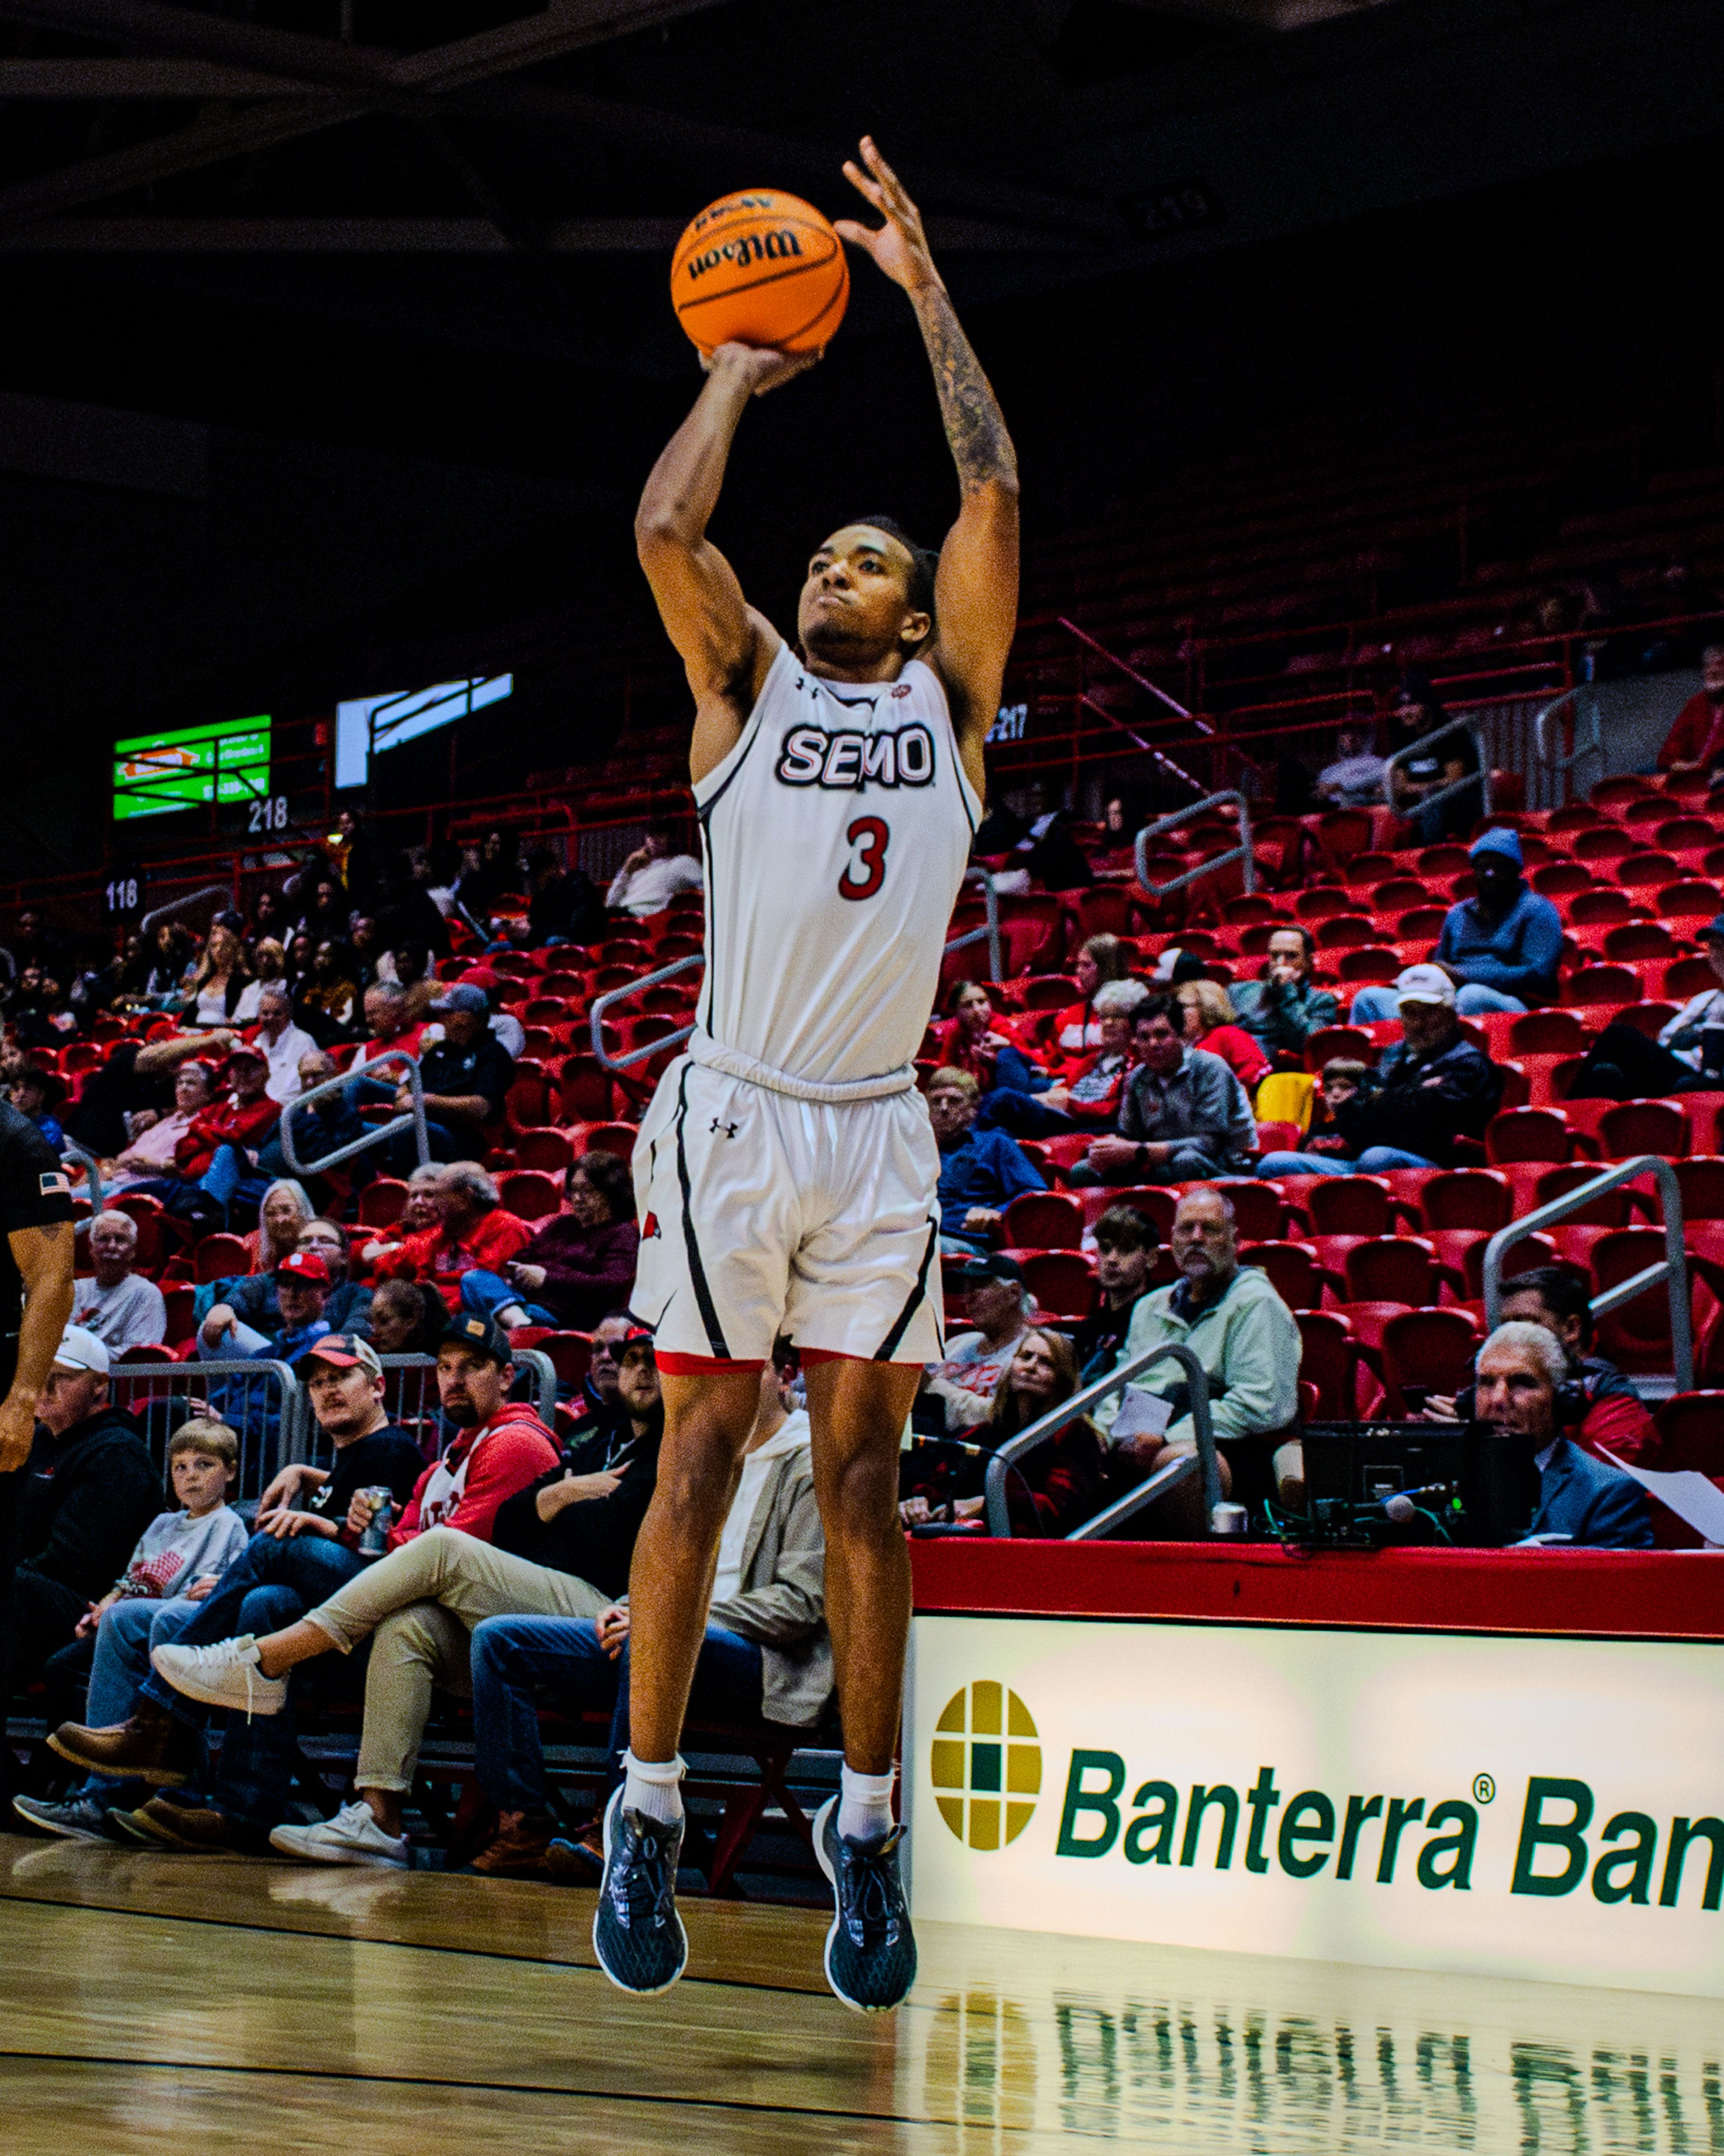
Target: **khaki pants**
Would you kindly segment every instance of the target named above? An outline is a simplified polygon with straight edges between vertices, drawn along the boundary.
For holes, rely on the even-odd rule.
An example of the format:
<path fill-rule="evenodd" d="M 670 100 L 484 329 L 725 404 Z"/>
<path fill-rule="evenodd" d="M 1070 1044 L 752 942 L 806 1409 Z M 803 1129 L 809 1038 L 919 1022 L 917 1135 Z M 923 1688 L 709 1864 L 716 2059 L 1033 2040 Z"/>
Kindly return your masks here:
<path fill-rule="evenodd" d="M 469 1640 L 473 1628 L 489 1616 L 523 1615 L 593 1619 L 612 1599 L 580 1578 L 514 1557 L 459 1531 L 440 1526 L 429 1530 L 364 1571 L 307 1616 L 345 1653 L 374 1631 L 367 1681 L 363 1729 L 355 1778 L 357 1787 L 402 1792 L 410 1789 L 434 1687 L 470 1697 Z"/>

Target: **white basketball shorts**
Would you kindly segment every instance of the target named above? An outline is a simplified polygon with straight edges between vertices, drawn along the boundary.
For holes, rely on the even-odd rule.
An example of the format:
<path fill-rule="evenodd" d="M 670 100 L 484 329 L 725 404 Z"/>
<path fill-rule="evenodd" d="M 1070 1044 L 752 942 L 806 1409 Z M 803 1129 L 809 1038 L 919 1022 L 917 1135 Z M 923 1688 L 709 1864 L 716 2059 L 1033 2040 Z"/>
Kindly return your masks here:
<path fill-rule="evenodd" d="M 665 1071 L 642 1124 L 633 1162 L 641 1239 L 632 1312 L 655 1330 L 659 1367 L 678 1375 L 763 1363 L 781 1333 L 803 1352 L 920 1365 L 944 1355 L 936 1192 L 940 1159 L 924 1104 L 915 1090 L 834 1106 L 798 1099 L 682 1056 Z"/>

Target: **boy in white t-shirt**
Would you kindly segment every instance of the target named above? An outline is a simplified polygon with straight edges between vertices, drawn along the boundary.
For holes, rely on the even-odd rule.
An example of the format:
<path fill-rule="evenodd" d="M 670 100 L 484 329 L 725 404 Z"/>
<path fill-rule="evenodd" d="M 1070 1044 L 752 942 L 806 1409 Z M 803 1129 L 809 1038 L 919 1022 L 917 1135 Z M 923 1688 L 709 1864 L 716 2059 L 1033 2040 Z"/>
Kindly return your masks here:
<path fill-rule="evenodd" d="M 176 1637 L 227 1568 L 248 1547 L 248 1530 L 228 1502 L 239 1479 L 239 1440 L 233 1430 L 213 1419 L 194 1419 L 179 1426 L 167 1449 L 169 1481 L 179 1507 L 160 1514 L 146 1527 L 120 1580 L 80 1621 L 69 1657 L 79 1653 L 78 1643 L 95 1635 L 95 1645 L 89 1685 L 89 1712 L 99 1722 L 123 1719 L 147 1669 L 151 1645 Z M 109 1825 L 109 1813 L 142 1801 L 142 1787 L 95 1775 L 59 1802 L 16 1797 L 13 1809 L 33 1825 L 70 1840 L 136 1841 Z"/>

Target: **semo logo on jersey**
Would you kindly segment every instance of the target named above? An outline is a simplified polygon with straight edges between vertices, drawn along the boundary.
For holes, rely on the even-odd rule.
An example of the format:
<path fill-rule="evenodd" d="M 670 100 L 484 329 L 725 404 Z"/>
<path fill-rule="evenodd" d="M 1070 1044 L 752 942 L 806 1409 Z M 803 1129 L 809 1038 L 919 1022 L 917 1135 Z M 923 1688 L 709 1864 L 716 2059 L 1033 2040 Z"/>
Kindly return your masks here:
<path fill-rule="evenodd" d="M 868 733 L 845 729 L 829 732 L 811 726 L 795 728 L 785 737 L 775 774 L 780 783 L 794 787 L 819 786 L 822 789 L 863 792 L 870 783 L 889 788 L 926 787 L 933 782 L 935 769 L 933 738 L 926 726 L 915 723 L 896 732 Z"/>

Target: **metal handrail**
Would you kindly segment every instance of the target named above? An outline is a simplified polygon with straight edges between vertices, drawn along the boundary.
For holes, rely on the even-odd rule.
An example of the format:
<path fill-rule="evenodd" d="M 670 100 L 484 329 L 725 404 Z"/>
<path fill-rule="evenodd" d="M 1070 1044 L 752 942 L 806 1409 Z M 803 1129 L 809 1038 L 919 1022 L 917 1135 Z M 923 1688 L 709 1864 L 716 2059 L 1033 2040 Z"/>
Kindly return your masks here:
<path fill-rule="evenodd" d="M 1539 761 L 1547 766 L 1553 778 L 1572 773 L 1588 756 L 1598 756 L 1602 777 L 1605 753 L 1600 705 L 1596 683 L 1583 682 L 1576 684 L 1541 707 L 1534 717 L 1535 747 Z M 1559 756 L 1552 750 L 1549 724 L 1557 711 L 1570 703 L 1575 711 L 1577 745 L 1572 753 Z M 1582 718 L 1590 719 L 1590 732 L 1584 740 L 1578 739 Z"/>
<path fill-rule="evenodd" d="M 625 1073 L 636 1064 L 681 1045 L 692 1035 L 693 1024 L 617 1057 L 612 1056 L 603 1045 L 603 1024 L 604 1016 L 613 1005 L 639 993 L 664 983 L 687 969 L 705 964 L 704 953 L 690 953 L 650 973 L 597 997 L 589 1010 L 593 1055 L 604 1068 L 614 1073 Z"/>
<path fill-rule="evenodd" d="M 1471 717 L 1461 716 L 1427 734 L 1422 734 L 1385 759 L 1383 783 L 1386 803 L 1398 814 L 1405 819 L 1474 787 L 1479 788 L 1481 814 L 1488 818 L 1494 811 L 1490 761 Z M 1479 771 L 1423 796 L 1403 809 L 1395 798 L 1393 780 L 1393 771 L 1416 751 L 1424 749 L 1453 734 L 1465 731 L 1473 739 L 1480 765 Z"/>
<path fill-rule="evenodd" d="M 232 903 L 233 890 L 231 883 L 218 883 L 201 887 L 164 904 L 144 916 L 139 923 L 137 933 L 146 939 L 155 926 L 162 921 L 173 917 L 183 908 L 195 905 L 209 897 L 224 898 Z"/>
<path fill-rule="evenodd" d="M 989 945 L 989 978 L 997 984 L 1002 978 L 1003 952 L 997 889 L 993 875 L 986 870 L 972 869 L 966 872 L 964 881 L 979 881 L 983 886 L 986 919 L 983 926 L 949 939 L 943 947 L 946 956 L 985 938 Z"/>
<path fill-rule="evenodd" d="M 1065 1538 L 1074 1541 L 1095 1538 L 1165 1495 L 1196 1471 L 1202 1474 L 1206 1518 L 1213 1522 L 1215 1507 L 1222 1502 L 1219 1463 L 1210 1415 L 1208 1376 L 1196 1354 L 1182 1342 L 1168 1342 L 1148 1349 L 1110 1374 L 1095 1381 L 998 1447 L 989 1457 L 984 1486 L 985 1512 L 989 1536 L 1009 1539 L 1011 1529 L 1006 1493 L 1008 1474 L 1012 1464 L 1128 1384 L 1157 1362 L 1172 1359 L 1185 1370 L 1190 1393 L 1190 1409 L 1197 1448 L 1195 1454 L 1182 1454 Z"/>
<path fill-rule="evenodd" d="M 1603 1293 L 1590 1302 L 1594 1318 L 1627 1304 L 1660 1283 L 1668 1283 L 1674 1370 L 1677 1391 L 1691 1392 L 1695 1383 L 1691 1297 L 1680 1183 L 1669 1161 L 1649 1154 L 1618 1164 L 1496 1232 L 1487 1244 L 1483 1261 L 1483 1289 L 1487 1329 L 1494 1331 L 1501 1321 L 1503 1262 L 1506 1251 L 1520 1240 L 1567 1218 L 1598 1197 L 1650 1173 L 1660 1187 L 1666 1257 Z"/>
<path fill-rule="evenodd" d="M 427 1166 L 430 1159 L 422 1079 L 418 1058 L 408 1051 L 390 1049 L 369 1058 L 359 1070 L 342 1073 L 298 1096 L 285 1105 L 280 1125 L 281 1151 L 286 1164 L 295 1176 L 321 1173 L 385 1142 L 408 1127 L 414 1130 L 418 1166 Z M 294 1147 L 293 1111 L 369 1075 L 374 1064 L 393 1063 L 404 1064 L 412 1098 L 411 1111 L 372 1129 L 322 1158 L 310 1163 L 300 1161 Z"/>
<path fill-rule="evenodd" d="M 1135 854 L 1137 877 L 1140 886 L 1149 896 L 1158 898 L 1238 860 L 1244 861 L 1244 886 L 1245 894 L 1255 894 L 1257 888 L 1249 804 L 1244 795 L 1235 789 L 1215 793 L 1141 829 L 1137 835 Z M 1162 884 L 1151 883 L 1148 875 L 1148 844 L 1151 840 L 1166 832 L 1188 824 L 1207 809 L 1230 803 L 1237 807 L 1240 844 Z"/>
<path fill-rule="evenodd" d="M 77 1141 L 67 1138 L 63 1141 L 62 1165 L 73 1161 L 82 1166 L 85 1173 L 91 1205 L 90 1219 L 75 1223 L 74 1234 L 85 1232 L 104 1209 L 105 1192 L 98 1160 Z"/>

